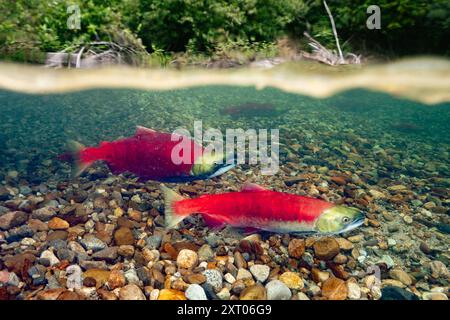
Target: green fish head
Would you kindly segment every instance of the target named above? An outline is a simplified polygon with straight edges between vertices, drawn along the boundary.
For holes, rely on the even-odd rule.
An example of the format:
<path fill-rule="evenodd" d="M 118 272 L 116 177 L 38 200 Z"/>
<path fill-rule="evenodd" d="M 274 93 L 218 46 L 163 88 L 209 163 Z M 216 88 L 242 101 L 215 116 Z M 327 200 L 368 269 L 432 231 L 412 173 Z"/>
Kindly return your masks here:
<path fill-rule="evenodd" d="M 205 153 L 197 159 L 193 165 L 190 173 L 192 177 L 207 178 L 211 178 L 219 175 L 229 170 L 235 166 L 234 164 L 229 164 L 225 163 L 224 156 L 221 154 L 217 154 Z"/>
<path fill-rule="evenodd" d="M 361 211 L 355 208 L 337 205 L 326 210 L 320 215 L 315 224 L 315 231 L 319 233 L 328 234 L 337 234 L 355 229 L 364 223 L 365 215 Z"/>

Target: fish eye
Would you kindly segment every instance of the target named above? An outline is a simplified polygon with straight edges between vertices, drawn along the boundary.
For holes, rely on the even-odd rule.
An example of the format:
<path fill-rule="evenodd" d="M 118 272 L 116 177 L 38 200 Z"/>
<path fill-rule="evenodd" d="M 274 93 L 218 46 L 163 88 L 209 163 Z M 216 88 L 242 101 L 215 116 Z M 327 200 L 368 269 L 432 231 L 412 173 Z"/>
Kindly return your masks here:
<path fill-rule="evenodd" d="M 345 224 L 349 223 L 350 219 L 350 218 L 346 216 L 342 218 L 342 222 Z"/>

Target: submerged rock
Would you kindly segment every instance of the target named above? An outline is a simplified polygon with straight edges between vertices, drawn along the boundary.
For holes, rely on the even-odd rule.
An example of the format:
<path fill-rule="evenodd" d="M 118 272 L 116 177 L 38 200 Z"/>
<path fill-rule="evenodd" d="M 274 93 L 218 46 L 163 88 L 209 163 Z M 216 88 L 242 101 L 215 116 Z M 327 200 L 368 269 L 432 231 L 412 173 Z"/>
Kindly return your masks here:
<path fill-rule="evenodd" d="M 419 298 L 414 294 L 409 291 L 406 290 L 396 286 L 387 286 L 381 289 L 381 300 L 419 300 Z"/>
<path fill-rule="evenodd" d="M 292 294 L 289 288 L 282 281 L 278 280 L 273 280 L 268 283 L 267 283 L 265 287 L 267 291 L 267 299 L 270 300 L 290 300 L 292 295 Z"/>

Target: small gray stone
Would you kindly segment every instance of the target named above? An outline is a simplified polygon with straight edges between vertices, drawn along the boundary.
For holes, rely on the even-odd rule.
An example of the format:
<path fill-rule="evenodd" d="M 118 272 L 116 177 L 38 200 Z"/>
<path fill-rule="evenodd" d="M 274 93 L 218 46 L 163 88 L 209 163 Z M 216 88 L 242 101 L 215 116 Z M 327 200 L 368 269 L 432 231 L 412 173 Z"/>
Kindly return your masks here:
<path fill-rule="evenodd" d="M 135 269 L 133 268 L 134 269 L 130 269 L 124 273 L 125 278 L 126 278 L 128 283 L 136 284 L 139 285 L 140 280 L 138 275 Z"/>
<path fill-rule="evenodd" d="M 157 249 L 160 247 L 162 239 L 162 236 L 158 234 L 154 234 L 154 235 L 148 237 L 146 240 L 147 245 L 152 249 Z"/>
<path fill-rule="evenodd" d="M 102 241 L 91 234 L 89 234 L 85 236 L 84 237 L 80 242 L 84 247 L 87 251 L 88 250 L 98 251 L 103 249 L 106 248 L 106 244 Z"/>
<path fill-rule="evenodd" d="M 9 230 L 9 234 L 6 238 L 6 241 L 9 243 L 15 242 L 20 240 L 26 237 L 32 237 L 34 233 L 32 229 L 27 225 L 23 225 L 19 227 L 12 229 Z"/>
<path fill-rule="evenodd" d="M 55 239 L 50 241 L 49 240 L 47 247 L 52 247 L 57 250 L 67 248 L 67 241 L 65 240 L 59 239 Z"/>
<path fill-rule="evenodd" d="M 214 234 L 208 234 L 208 235 L 205 239 L 208 244 L 212 247 L 217 247 L 220 239 L 220 237 Z"/>
<path fill-rule="evenodd" d="M 75 261 L 76 255 L 73 251 L 63 248 L 59 248 L 56 253 L 57 257 L 61 260 L 66 260 L 70 262 L 68 263 L 72 263 Z"/>
<path fill-rule="evenodd" d="M 3 206 L 0 206 L 0 216 L 1 216 L 6 213 L 10 211 L 9 209 Z"/>
<path fill-rule="evenodd" d="M 206 283 L 212 286 L 215 291 L 218 292 L 222 287 L 222 274 L 219 270 L 213 269 L 208 269 L 202 272 L 203 274 L 206 278 Z"/>
<path fill-rule="evenodd" d="M 198 253 L 199 262 L 200 261 L 209 261 L 214 258 L 214 253 L 211 248 L 208 244 L 204 244 L 203 246 L 199 248 Z"/>
<path fill-rule="evenodd" d="M 23 185 L 25 186 L 20 186 L 19 188 L 19 192 L 23 195 L 27 195 L 31 194 L 32 190 L 29 186 Z"/>
<path fill-rule="evenodd" d="M 267 295 L 267 299 L 270 300 L 290 300 L 291 296 L 292 295 L 290 290 L 282 281 L 278 280 L 273 280 L 266 284 Z"/>
<path fill-rule="evenodd" d="M 266 265 L 257 264 L 250 267 L 250 272 L 252 273 L 256 280 L 262 283 L 267 280 L 268 277 L 270 272 L 270 267 Z"/>
<path fill-rule="evenodd" d="M 35 286 L 46 284 L 47 280 L 45 276 L 47 269 L 45 266 L 37 264 L 37 265 L 32 266 L 28 271 L 28 275 L 32 278 L 33 284 L 33 285 L 37 285 Z"/>
<path fill-rule="evenodd" d="M 49 262 L 51 267 L 59 263 L 60 262 L 59 260 L 52 251 L 48 250 L 46 250 L 42 252 L 40 256 L 40 259 L 47 259 Z"/>
<path fill-rule="evenodd" d="M 99 269 L 106 270 L 108 269 L 107 265 L 105 261 L 99 261 L 83 260 L 85 261 L 79 261 L 79 265 L 85 270 L 94 269 Z M 80 260 L 79 257 L 77 258 Z"/>
<path fill-rule="evenodd" d="M 208 300 L 206 294 L 204 290 L 200 285 L 196 284 L 192 284 L 186 289 L 185 294 L 186 298 L 189 300 Z"/>
<path fill-rule="evenodd" d="M 13 211 L 15 212 L 10 212 L 6 213 L 1 216 L 0 217 L 0 229 L 5 230 L 16 227 L 22 224 L 27 221 L 29 215 L 24 212 L 20 211 Z"/>
<path fill-rule="evenodd" d="M 108 247 L 104 249 L 97 252 L 93 254 L 93 258 L 99 260 L 104 260 L 111 263 L 115 261 L 113 260 L 116 260 L 118 256 L 118 248 L 116 247 Z"/>
<path fill-rule="evenodd" d="M 32 217 L 35 219 L 37 219 L 43 221 L 47 221 L 49 220 L 56 215 L 56 212 L 54 207 L 47 206 L 36 210 L 32 213 Z"/>

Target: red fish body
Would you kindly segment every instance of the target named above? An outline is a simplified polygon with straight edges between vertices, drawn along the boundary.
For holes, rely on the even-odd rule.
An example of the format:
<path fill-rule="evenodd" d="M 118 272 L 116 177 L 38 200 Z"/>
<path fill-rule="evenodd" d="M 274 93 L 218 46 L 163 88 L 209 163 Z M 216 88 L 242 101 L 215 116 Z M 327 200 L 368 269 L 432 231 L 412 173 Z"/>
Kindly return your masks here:
<path fill-rule="evenodd" d="M 286 233 L 297 233 L 321 231 L 326 232 L 325 228 L 317 230 L 319 220 L 330 212 L 334 212 L 338 208 L 343 208 L 342 212 L 354 209 L 338 206 L 332 203 L 318 199 L 262 189 L 258 185 L 246 184 L 242 191 L 211 195 L 207 195 L 194 199 L 182 199 L 172 191 L 165 188 L 166 202 L 166 221 L 170 228 L 185 217 L 193 213 L 200 213 L 209 226 L 216 227 L 227 225 L 240 228 L 253 228 L 262 230 Z M 353 220 L 353 216 L 349 219 L 349 223 Z M 335 217 L 336 213 L 331 214 Z"/>
<path fill-rule="evenodd" d="M 143 180 L 174 181 L 187 181 L 206 177 L 193 176 L 191 171 L 194 165 L 203 154 L 203 147 L 191 139 L 187 140 L 190 145 L 190 153 L 187 157 L 183 157 L 184 150 L 180 149 L 179 156 L 185 160 L 179 164 L 172 159 L 172 150 L 180 143 L 181 138 L 188 139 L 187 137 L 179 136 L 180 140 L 175 138 L 178 137 L 168 133 L 157 132 L 143 127 L 138 127 L 134 136 L 110 142 L 101 142 L 98 147 L 94 147 L 80 148 L 76 153 L 75 157 L 77 158 L 81 171 L 96 161 L 105 161 L 114 174 L 119 174 L 123 172 L 130 172 L 136 175 Z"/>

